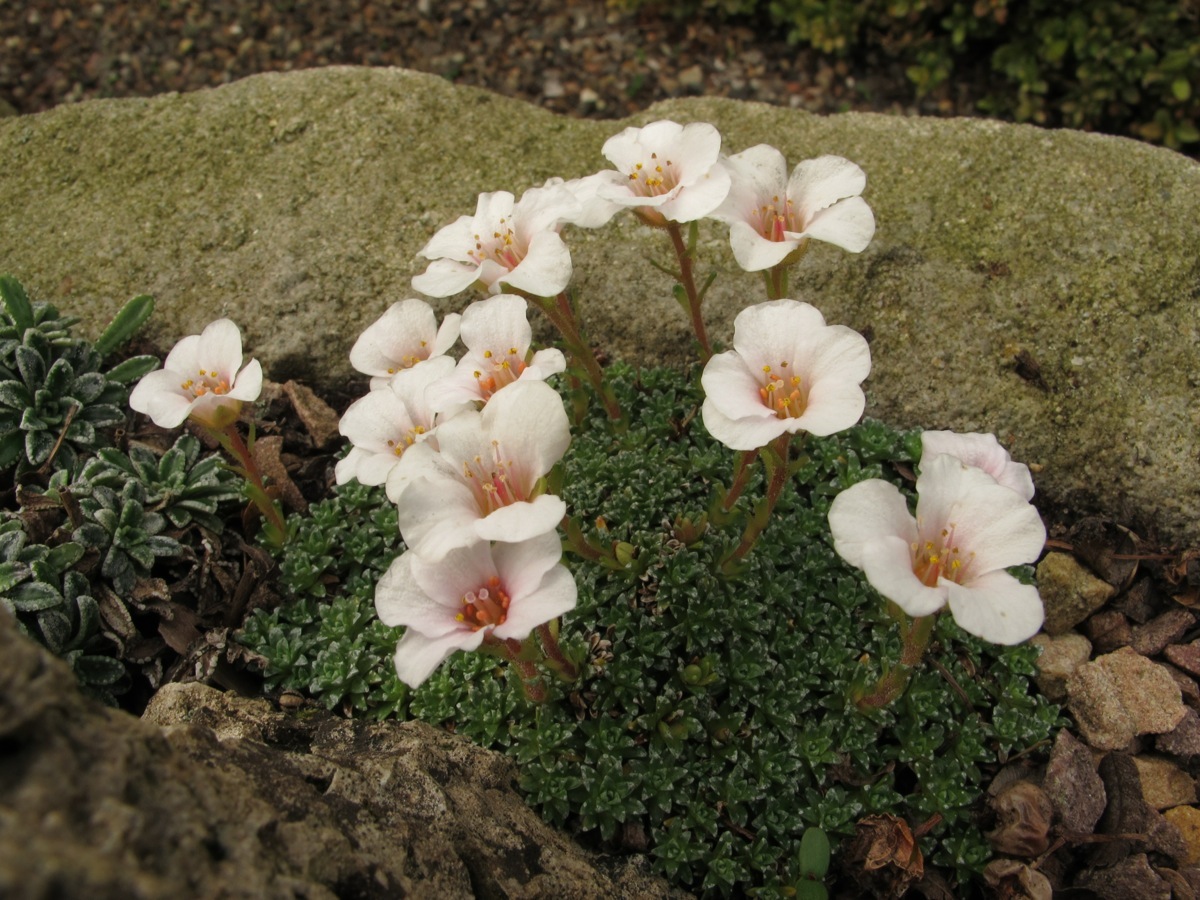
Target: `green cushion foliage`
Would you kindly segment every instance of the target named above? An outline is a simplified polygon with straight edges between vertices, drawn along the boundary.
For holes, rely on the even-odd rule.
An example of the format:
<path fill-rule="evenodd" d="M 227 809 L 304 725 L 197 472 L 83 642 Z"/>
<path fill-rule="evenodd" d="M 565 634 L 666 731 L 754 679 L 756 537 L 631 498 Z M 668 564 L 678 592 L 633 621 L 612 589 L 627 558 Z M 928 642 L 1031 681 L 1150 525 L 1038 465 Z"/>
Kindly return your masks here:
<path fill-rule="evenodd" d="M 1042 0 L 1020 3 L 1003 0 L 747 0 L 619 0 L 624 8 L 657 7 L 682 15 L 755 15 L 765 18 L 791 40 L 831 54 L 863 56 L 869 52 L 901 61 L 918 96 L 926 93 L 981 60 L 990 60 L 991 70 L 1003 78 L 1003 84 L 981 100 L 981 111 L 1018 121 L 1132 135 L 1175 148 L 1200 140 L 1200 99 L 1193 87 L 1200 83 L 1200 26 L 1195 5 L 1168 0 L 1137 3 L 1103 0 L 1066 4 Z"/>
<path fill-rule="evenodd" d="M 871 686 L 899 654 L 899 636 L 881 598 L 832 549 L 826 517 L 833 496 L 862 479 L 883 477 L 909 490 L 901 473 L 919 451 L 919 436 L 869 421 L 833 438 L 807 440 L 791 490 L 781 500 L 774 520 L 734 578 L 719 577 L 717 564 L 741 533 L 704 526 L 712 490 L 731 476 L 734 454 L 712 441 L 698 420 L 699 387 L 677 372 L 614 366 L 610 371 L 618 396 L 637 424 L 613 437 L 598 410 L 576 432 L 562 467 L 562 496 L 594 542 L 630 544 L 624 571 L 568 559 L 579 586 L 579 607 L 564 619 L 560 643 L 585 671 L 579 683 L 549 682 L 549 701 L 537 706 L 525 699 L 516 673 L 486 655 L 456 653 L 413 693 L 395 680 L 390 658 L 401 630 L 384 628 L 372 617 L 370 582 L 401 549 L 381 490 L 347 486 L 313 512 L 325 525 L 301 524 L 282 562 L 297 600 L 251 620 L 241 639 L 268 659 L 267 679 L 273 685 L 307 688 L 331 706 L 417 717 L 507 753 L 519 763 L 521 788 L 549 821 L 615 841 L 645 834 L 656 870 L 705 896 L 787 896 L 806 875 L 800 844 L 806 829 L 819 825 L 837 844 L 863 815 L 887 812 L 920 823 L 942 816 L 922 843 L 925 854 L 965 879 L 980 871 L 990 855 L 976 818 L 986 773 L 1006 757 L 1046 741 L 1059 723 L 1059 710 L 1031 690 L 1036 649 L 993 647 L 966 635 L 946 615 L 939 621 L 929 659 L 900 701 L 869 716 L 856 710 L 852 691 Z M 341 563 L 325 551 L 325 529 L 370 533 L 360 540 L 379 555 Z M 763 488 L 758 475 L 734 510 L 743 516 Z"/>

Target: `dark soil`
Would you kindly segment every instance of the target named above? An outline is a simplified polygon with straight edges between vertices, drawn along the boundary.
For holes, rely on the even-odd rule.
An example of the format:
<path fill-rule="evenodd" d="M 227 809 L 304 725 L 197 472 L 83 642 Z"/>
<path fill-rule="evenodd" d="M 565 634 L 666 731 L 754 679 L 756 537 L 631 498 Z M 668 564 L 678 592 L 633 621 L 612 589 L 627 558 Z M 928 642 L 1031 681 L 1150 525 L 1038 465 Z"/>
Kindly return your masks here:
<path fill-rule="evenodd" d="M 49 0 L 0 3 L 0 99 L 19 113 L 38 112 L 62 103 L 94 98 L 142 96 L 216 86 L 256 73 L 336 65 L 397 66 L 437 74 L 461 84 L 482 87 L 569 115 L 620 118 L 662 99 L 697 94 L 754 100 L 821 113 L 857 110 L 967 116 L 987 85 L 960 78 L 917 103 L 900 66 L 882 59 L 839 60 L 790 45 L 766 24 L 748 20 L 720 23 L 609 9 L 603 0 L 429 0 L 348 4 L 330 0 L 299 0 L 253 4 L 188 0 L 86 4 Z"/>

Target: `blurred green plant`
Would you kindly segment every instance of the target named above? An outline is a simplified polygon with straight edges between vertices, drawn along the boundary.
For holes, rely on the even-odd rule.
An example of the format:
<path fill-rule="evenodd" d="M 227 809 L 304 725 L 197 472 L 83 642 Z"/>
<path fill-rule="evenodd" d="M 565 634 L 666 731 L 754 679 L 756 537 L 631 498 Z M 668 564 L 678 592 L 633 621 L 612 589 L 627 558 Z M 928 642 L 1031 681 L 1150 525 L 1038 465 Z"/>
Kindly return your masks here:
<path fill-rule="evenodd" d="M 1105 0 L 1070 5 L 1043 0 L 1020 3 L 1007 0 L 787 0 L 609 0 L 622 8 L 657 7 L 684 18 L 700 15 L 761 17 L 792 41 L 828 54 L 863 57 L 873 54 L 901 62 L 917 96 L 925 95 L 983 58 L 1005 82 L 980 99 L 980 111 L 1017 121 L 1125 134 L 1177 149 L 1200 140 L 1200 97 L 1194 87 L 1200 83 L 1200 13 L 1195 4 L 1164 0 L 1135 3 Z"/>
<path fill-rule="evenodd" d="M 835 438 L 809 440 L 776 517 L 734 580 L 715 574 L 734 537 L 709 526 L 710 485 L 728 480 L 731 454 L 709 437 L 698 421 L 699 389 L 676 371 L 635 371 L 619 363 L 607 370 L 623 408 L 639 410 L 627 433 L 613 437 L 598 408 L 575 434 L 561 473 L 562 495 L 594 544 L 620 546 L 624 569 L 575 562 L 580 603 L 564 622 L 560 644 L 586 674 L 577 684 L 552 683 L 548 702 L 536 706 L 525 700 L 516 675 L 482 654 L 454 654 L 412 693 L 396 681 L 391 661 L 399 631 L 379 625 L 371 608 L 374 581 L 400 551 L 393 511 L 380 490 L 349 485 L 298 523 L 280 562 L 293 601 L 251 619 L 240 639 L 267 659 L 267 684 L 309 691 L 328 706 L 424 719 L 515 757 L 526 796 L 549 819 L 614 841 L 631 831 L 645 835 L 656 870 L 703 896 L 819 897 L 824 874 L 819 833 L 840 841 L 868 813 L 891 813 L 919 823 L 942 816 L 923 843 L 927 858 L 969 880 L 991 855 L 976 818 L 986 772 L 1004 758 L 1047 740 L 1059 721 L 1059 710 L 1031 690 L 1036 648 L 986 646 L 940 616 L 930 657 L 901 701 L 867 716 L 850 699 L 857 684 L 873 684 L 900 653 L 880 597 L 833 552 L 826 520 L 836 493 L 863 479 L 883 477 L 909 490 L 903 473 L 920 452 L 919 436 L 868 421 Z M 359 530 L 365 530 L 359 559 L 333 552 Z M 763 486 L 757 476 L 734 510 L 746 512 Z"/>

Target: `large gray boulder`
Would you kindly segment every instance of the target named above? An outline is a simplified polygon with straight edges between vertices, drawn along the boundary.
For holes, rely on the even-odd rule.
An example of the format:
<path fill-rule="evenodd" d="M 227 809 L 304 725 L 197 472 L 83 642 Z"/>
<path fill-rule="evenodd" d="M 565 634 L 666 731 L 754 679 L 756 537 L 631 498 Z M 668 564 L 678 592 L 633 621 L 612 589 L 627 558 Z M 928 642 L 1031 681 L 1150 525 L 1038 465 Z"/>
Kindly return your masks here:
<path fill-rule="evenodd" d="M 1200 166 L 1179 154 L 1121 139 L 972 120 L 927 120 L 851 114 L 826 118 L 747 103 L 696 99 L 660 104 L 636 119 L 710 120 L 722 130 L 731 153 L 765 140 L 794 160 L 832 152 L 858 161 L 870 176 L 866 195 L 880 223 L 875 240 L 861 257 L 818 245 L 793 279 L 793 295 L 816 303 L 829 318 L 871 334 L 875 368 L 868 384 L 869 414 L 900 425 L 995 431 L 1019 458 L 1041 465 L 1038 487 L 1052 501 L 1130 519 L 1179 540 L 1200 541 L 1200 354 Z M 250 78 L 220 89 L 142 100 L 96 101 L 0 122 L 0 192 L 8 204 L 0 223 L 0 267 L 22 278 L 34 295 L 81 314 L 94 332 L 129 295 L 153 293 L 160 307 L 149 332 L 166 346 L 221 314 L 233 316 L 274 378 L 305 377 L 324 384 L 348 377 L 347 351 L 357 333 L 395 300 L 414 295 L 408 280 L 424 266 L 414 254 L 437 228 L 472 209 L 480 190 L 522 190 L 553 175 L 579 176 L 607 166 L 599 151 L 604 138 L 629 123 L 566 120 L 522 103 L 397 70 L 328 69 Z M 667 256 L 663 238 L 624 216 L 602 231 L 570 234 L 582 312 L 592 338 L 613 354 L 643 363 L 681 363 L 688 357 L 689 331 L 653 261 Z M 712 333 L 727 340 L 736 311 L 763 298 L 760 279 L 736 271 L 719 227 L 702 231 L 703 259 L 723 270 L 706 303 Z"/>

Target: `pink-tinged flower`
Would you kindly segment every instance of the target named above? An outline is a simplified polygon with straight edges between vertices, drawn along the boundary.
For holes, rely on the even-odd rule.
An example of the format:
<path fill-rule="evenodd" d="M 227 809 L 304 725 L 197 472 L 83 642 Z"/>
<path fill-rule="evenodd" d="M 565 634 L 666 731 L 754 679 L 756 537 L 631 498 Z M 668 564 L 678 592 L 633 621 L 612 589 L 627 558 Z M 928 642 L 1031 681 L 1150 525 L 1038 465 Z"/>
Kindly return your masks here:
<path fill-rule="evenodd" d="M 923 461 L 917 484 L 918 498 L 915 519 L 909 512 L 905 498 L 893 484 L 870 479 L 853 486 L 835 497 L 828 516 L 835 549 L 849 563 L 863 570 L 870 585 L 914 618 L 929 615 L 948 605 L 957 624 L 969 633 L 998 644 L 1016 644 L 1036 634 L 1044 619 L 1043 605 L 1035 587 L 1023 584 L 1003 570 L 1008 567 L 1037 561 L 1047 534 L 1036 509 L 1013 490 L 998 483 L 988 474 L 946 453 Z"/>
<path fill-rule="evenodd" d="M 707 216 L 723 202 L 730 188 L 730 176 L 720 162 L 721 136 L 715 127 L 707 123 L 680 124 L 663 119 L 641 128 L 631 127 L 609 138 L 603 146 L 602 153 L 617 169 L 603 173 L 606 182 L 598 190 L 600 197 L 620 206 L 634 207 L 649 221 L 662 225 L 663 221 L 688 222 Z"/>
<path fill-rule="evenodd" d="M 561 546 L 556 534 L 546 533 L 521 542 L 494 545 L 481 543 L 450 552 L 441 561 L 428 561 L 410 550 L 395 560 L 376 586 L 375 605 L 380 619 L 389 626 L 407 626 L 407 630 L 398 643 L 394 659 L 397 675 L 413 689 L 425 681 L 437 666 L 456 650 L 476 650 L 486 641 L 525 640 L 533 629 L 575 608 L 578 590 L 570 572 L 561 563 Z"/>
<path fill-rule="evenodd" d="M 727 197 L 711 217 L 730 224 L 730 243 L 739 266 L 749 271 L 759 271 L 782 264 L 810 238 L 830 243 L 852 252 L 862 252 L 873 237 L 876 225 L 871 209 L 860 196 L 866 184 L 866 175 L 858 165 L 838 156 L 824 156 L 799 163 L 788 178 L 785 157 L 775 148 L 762 143 L 724 160 L 733 182 Z"/>
<path fill-rule="evenodd" d="M 479 195 L 475 216 L 461 216 L 456 222 L 440 229 L 419 253 L 432 261 L 425 272 L 413 278 L 413 288 L 435 298 L 453 295 L 477 283 L 491 293 L 500 293 L 505 285 L 538 296 L 555 296 L 566 288 L 572 273 L 570 253 L 559 234 L 561 223 L 578 212 L 578 203 L 573 194 L 560 185 L 529 189 L 515 203 L 513 194 L 503 191 Z"/>
<path fill-rule="evenodd" d="M 750 450 L 762 447 L 778 436 L 803 430 L 822 437 L 846 429 L 858 421 L 866 404 L 860 385 L 871 370 L 869 347 L 863 337 L 846 326 L 827 326 L 820 312 L 807 303 L 784 298 L 745 308 L 735 319 L 733 350 L 712 356 L 701 375 L 705 396 L 701 417 L 708 431 L 719 441 L 734 450 Z"/>
<path fill-rule="evenodd" d="M 456 313 L 447 315 L 439 328 L 433 308 L 423 300 L 413 298 L 395 303 L 377 320 L 367 327 L 350 350 L 350 363 L 356 371 L 372 376 L 372 390 L 382 388 L 390 377 L 423 361 L 445 355 L 458 338 L 460 315 Z"/>
<path fill-rule="evenodd" d="M 578 204 L 578 209 L 563 218 L 563 223 L 586 228 L 596 228 L 606 224 L 625 207 L 606 198 L 603 194 L 604 185 L 609 183 L 611 176 L 610 172 L 600 172 L 589 176 L 565 181 L 560 178 L 552 178 L 546 182 L 546 187 L 560 185 L 572 194 Z"/>
<path fill-rule="evenodd" d="M 435 414 L 429 405 L 430 388 L 453 373 L 455 364 L 452 358 L 440 356 L 428 360 L 421 365 L 401 370 L 380 389 L 373 390 L 350 406 L 339 423 L 339 430 L 353 445 L 348 454 L 335 467 L 336 483 L 343 484 L 355 478 L 364 485 L 380 485 L 386 483 L 388 475 L 407 449 L 432 437 L 436 429 Z"/>
<path fill-rule="evenodd" d="M 436 451 L 427 443 L 418 443 L 405 452 L 387 480 L 388 497 L 398 505 L 399 527 L 408 548 L 433 561 L 453 550 L 483 541 L 518 542 L 556 529 L 567 509 L 561 498 L 545 493 L 543 479 L 564 454 L 570 442 L 569 424 L 562 400 L 554 389 L 539 381 L 522 381 L 501 392 L 480 412 L 467 410 L 438 426 Z"/>
<path fill-rule="evenodd" d="M 472 303 L 462 315 L 461 336 L 466 352 L 451 376 L 438 386 L 437 395 L 431 401 L 436 411 L 443 412 L 476 402 L 488 403 L 497 392 L 520 381 L 543 380 L 565 370 L 566 362 L 562 352 L 551 347 L 531 354 L 532 332 L 527 315 L 528 304 L 523 297 L 505 294 Z"/>
<path fill-rule="evenodd" d="M 925 431 L 922 435 L 922 460 L 941 454 L 948 454 L 956 457 L 966 464 L 983 470 L 1001 484 L 1014 490 L 1027 502 L 1033 498 L 1035 490 L 1030 470 L 1025 464 L 1015 462 L 993 434 L 983 433 L 969 433 L 961 434 L 949 431 Z"/>
<path fill-rule="evenodd" d="M 166 358 L 163 369 L 149 373 L 134 387 L 129 400 L 132 410 L 146 414 L 161 428 L 175 428 L 189 418 L 203 425 L 216 429 L 223 428 L 236 420 L 243 402 L 255 401 L 261 392 L 263 378 L 261 365 L 253 359 L 242 369 L 243 354 L 239 329 L 231 320 L 224 318 L 208 324 L 200 335 L 191 335 L 179 341 Z"/>

